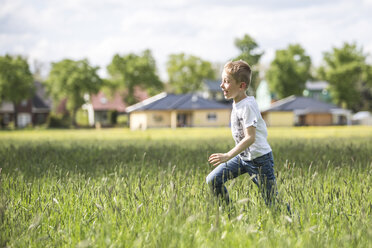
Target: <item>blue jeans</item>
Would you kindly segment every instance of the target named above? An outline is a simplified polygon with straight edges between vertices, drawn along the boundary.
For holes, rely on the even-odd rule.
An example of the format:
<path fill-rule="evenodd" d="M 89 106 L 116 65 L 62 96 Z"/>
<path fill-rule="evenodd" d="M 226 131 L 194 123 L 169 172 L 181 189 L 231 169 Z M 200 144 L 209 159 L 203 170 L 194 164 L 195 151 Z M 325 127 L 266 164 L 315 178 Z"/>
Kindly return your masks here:
<path fill-rule="evenodd" d="M 235 178 L 240 175 L 247 173 L 252 176 L 256 176 L 251 180 L 258 186 L 267 205 L 271 205 L 273 198 L 277 195 L 276 182 L 274 171 L 274 164 L 272 152 L 271 152 L 254 159 L 251 161 L 245 161 L 240 158 L 239 155 L 226 162 L 221 164 L 217 167 L 206 177 L 206 181 L 211 187 L 215 195 L 223 197 L 228 204 L 230 201 L 227 189 L 223 184 L 228 180 Z"/>

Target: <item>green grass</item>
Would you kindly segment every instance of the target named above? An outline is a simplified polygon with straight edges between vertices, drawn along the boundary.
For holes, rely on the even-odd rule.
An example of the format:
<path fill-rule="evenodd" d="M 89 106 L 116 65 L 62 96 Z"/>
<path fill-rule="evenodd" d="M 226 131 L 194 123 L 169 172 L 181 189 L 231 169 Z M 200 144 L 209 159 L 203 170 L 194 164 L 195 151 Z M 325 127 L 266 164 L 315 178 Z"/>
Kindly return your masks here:
<path fill-rule="evenodd" d="M 226 183 L 233 201 L 234 214 L 229 217 L 228 211 L 216 205 L 205 183 L 205 178 L 213 168 L 206 162 L 210 153 L 227 151 L 234 145 L 228 128 L 175 130 L 163 129 L 132 132 L 126 129 L 80 130 L 0 131 L 0 247 L 235 247 L 369 247 L 372 240 L 372 127 L 329 127 L 325 128 L 269 128 L 269 141 L 273 149 L 280 199 L 291 204 L 294 213 L 290 216 L 280 204 L 275 208 L 266 207 L 256 187 L 246 174 Z"/>

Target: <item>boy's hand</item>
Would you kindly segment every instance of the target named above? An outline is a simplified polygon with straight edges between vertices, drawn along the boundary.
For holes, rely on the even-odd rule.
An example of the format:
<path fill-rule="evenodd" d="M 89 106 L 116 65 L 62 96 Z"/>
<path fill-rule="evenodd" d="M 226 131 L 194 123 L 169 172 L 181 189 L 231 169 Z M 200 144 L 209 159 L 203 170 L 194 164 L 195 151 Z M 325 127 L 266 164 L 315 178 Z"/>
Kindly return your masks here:
<path fill-rule="evenodd" d="M 220 164 L 228 161 L 229 160 L 229 156 L 225 153 L 217 153 L 210 155 L 210 156 L 208 160 L 209 163 L 213 164 L 213 166 L 216 166 Z"/>

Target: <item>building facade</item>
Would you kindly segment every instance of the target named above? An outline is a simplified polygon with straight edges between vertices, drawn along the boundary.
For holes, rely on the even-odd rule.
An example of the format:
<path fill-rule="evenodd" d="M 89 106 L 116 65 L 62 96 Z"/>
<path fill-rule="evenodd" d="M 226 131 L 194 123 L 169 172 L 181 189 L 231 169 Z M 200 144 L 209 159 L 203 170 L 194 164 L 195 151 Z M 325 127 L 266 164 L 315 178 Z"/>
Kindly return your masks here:
<path fill-rule="evenodd" d="M 311 98 L 291 96 L 273 103 L 270 108 L 262 111 L 262 116 L 268 126 L 316 126 L 339 125 L 351 125 L 351 111 L 346 109 L 341 108 L 335 105 Z"/>
<path fill-rule="evenodd" d="M 206 99 L 196 94 L 184 94 L 180 95 L 161 93 L 142 102 L 128 107 L 126 111 L 130 113 L 129 121 L 131 130 L 153 128 L 167 128 L 190 127 L 214 127 L 229 126 L 230 121 L 231 107 L 212 100 Z"/>

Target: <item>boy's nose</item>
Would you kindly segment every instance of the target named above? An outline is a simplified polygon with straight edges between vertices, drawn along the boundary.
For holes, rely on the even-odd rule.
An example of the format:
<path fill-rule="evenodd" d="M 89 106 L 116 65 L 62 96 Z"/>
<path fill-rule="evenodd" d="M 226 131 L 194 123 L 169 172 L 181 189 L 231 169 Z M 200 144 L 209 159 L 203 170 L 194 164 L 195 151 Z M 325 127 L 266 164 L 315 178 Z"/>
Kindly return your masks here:
<path fill-rule="evenodd" d="M 222 90 L 223 88 L 223 82 L 221 82 L 220 87 Z"/>

